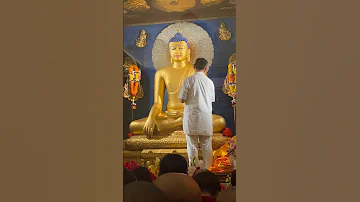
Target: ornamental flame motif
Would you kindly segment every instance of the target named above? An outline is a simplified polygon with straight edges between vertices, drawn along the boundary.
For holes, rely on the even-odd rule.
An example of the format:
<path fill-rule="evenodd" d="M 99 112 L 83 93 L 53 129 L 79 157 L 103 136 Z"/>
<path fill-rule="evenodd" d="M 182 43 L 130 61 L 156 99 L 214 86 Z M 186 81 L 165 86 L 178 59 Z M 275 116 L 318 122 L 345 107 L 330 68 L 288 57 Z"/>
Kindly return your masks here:
<path fill-rule="evenodd" d="M 128 69 L 128 77 L 127 81 L 124 86 L 124 97 L 128 99 L 133 102 L 132 103 L 131 106 L 134 111 L 136 109 L 136 105 L 135 101 L 138 99 L 143 97 L 143 90 L 140 84 L 141 76 L 141 72 L 140 68 L 136 65 L 131 65 Z"/>
<path fill-rule="evenodd" d="M 233 98 L 232 102 L 232 106 L 235 107 L 236 101 L 236 58 L 235 53 L 230 57 L 229 61 L 227 75 L 224 81 L 223 90 L 223 92 Z"/>

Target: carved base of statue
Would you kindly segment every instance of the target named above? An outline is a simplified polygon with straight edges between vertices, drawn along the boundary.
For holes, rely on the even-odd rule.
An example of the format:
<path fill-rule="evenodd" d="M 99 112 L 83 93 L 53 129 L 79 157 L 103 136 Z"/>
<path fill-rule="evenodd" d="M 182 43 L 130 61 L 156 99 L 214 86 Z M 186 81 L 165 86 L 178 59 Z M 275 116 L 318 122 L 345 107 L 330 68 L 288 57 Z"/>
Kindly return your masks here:
<path fill-rule="evenodd" d="M 151 139 L 147 139 L 145 135 L 135 135 L 125 140 L 124 141 L 124 149 L 127 150 L 132 151 L 148 149 L 171 149 L 175 148 L 178 149 L 182 149 L 187 147 L 186 137 L 183 131 L 176 131 L 168 135 L 159 135 L 155 136 Z M 213 147 L 214 150 L 219 149 L 225 142 L 225 141 L 229 138 L 224 136 L 220 133 L 214 133 L 212 137 Z"/>
<path fill-rule="evenodd" d="M 160 134 L 164 134 L 167 136 L 173 132 L 175 131 L 182 130 L 183 118 L 182 116 L 178 117 L 173 117 L 169 116 L 164 112 L 163 111 L 160 115 L 155 118 L 157 122 L 154 129 L 153 134 L 154 132 L 154 136 L 158 136 Z M 137 135 L 144 135 L 143 131 L 148 117 L 146 117 L 131 122 L 129 126 L 129 129 L 132 134 Z M 226 122 L 224 118 L 218 115 L 212 114 L 213 120 L 213 132 L 216 133 L 221 133 L 222 131 L 226 126 Z"/>
<path fill-rule="evenodd" d="M 186 160 L 188 159 L 187 152 L 187 148 L 186 137 L 183 131 L 176 131 L 172 133 L 167 135 L 159 135 L 155 136 L 151 139 L 146 138 L 145 135 L 135 135 L 125 140 L 124 141 L 124 152 L 123 156 L 125 161 L 139 161 L 143 159 L 147 161 L 154 161 L 157 157 L 161 158 L 166 155 L 172 153 L 181 154 Z M 228 137 L 222 135 L 222 133 L 214 133 L 212 137 L 212 142 L 213 150 L 217 150 L 224 144 Z M 199 158 L 202 158 L 201 149 L 199 149 Z"/>

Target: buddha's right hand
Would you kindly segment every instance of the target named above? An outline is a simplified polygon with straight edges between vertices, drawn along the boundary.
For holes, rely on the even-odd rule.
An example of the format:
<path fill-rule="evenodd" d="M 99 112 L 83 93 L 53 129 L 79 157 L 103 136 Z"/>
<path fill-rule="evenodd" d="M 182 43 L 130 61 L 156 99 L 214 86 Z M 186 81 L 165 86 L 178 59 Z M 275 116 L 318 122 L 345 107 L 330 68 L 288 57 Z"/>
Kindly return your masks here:
<path fill-rule="evenodd" d="M 145 125 L 143 129 L 143 133 L 145 134 L 147 138 L 152 138 L 153 136 L 153 135 L 155 128 L 156 124 L 156 120 L 153 118 L 148 117 L 147 122 L 146 120 Z"/>

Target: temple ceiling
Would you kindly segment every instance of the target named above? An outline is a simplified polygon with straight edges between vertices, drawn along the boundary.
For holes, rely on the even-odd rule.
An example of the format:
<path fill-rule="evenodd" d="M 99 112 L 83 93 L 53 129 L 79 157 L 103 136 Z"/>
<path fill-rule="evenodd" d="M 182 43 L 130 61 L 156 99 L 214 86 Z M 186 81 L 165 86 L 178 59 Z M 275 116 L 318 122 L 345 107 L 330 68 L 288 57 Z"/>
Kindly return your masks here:
<path fill-rule="evenodd" d="M 193 20 L 216 19 L 221 18 L 236 17 L 236 3 L 235 5 L 236 0 L 124 0 L 124 26 L 134 25 L 149 24 L 154 24 L 171 22 Z"/>

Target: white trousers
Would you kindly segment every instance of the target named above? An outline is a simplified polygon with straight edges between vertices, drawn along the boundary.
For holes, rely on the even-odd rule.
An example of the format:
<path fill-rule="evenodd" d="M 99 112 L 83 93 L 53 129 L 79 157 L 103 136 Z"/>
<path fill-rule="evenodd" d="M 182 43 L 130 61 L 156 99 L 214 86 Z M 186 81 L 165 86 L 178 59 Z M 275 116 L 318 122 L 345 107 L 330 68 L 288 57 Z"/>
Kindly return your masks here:
<path fill-rule="evenodd" d="M 212 143 L 212 136 L 194 135 L 186 135 L 187 143 L 187 150 L 189 161 L 189 166 L 194 157 L 197 160 L 199 160 L 198 153 L 198 144 L 200 141 L 200 146 L 204 163 L 204 165 L 208 170 L 212 165 L 213 161 L 212 152 L 213 154 Z"/>

